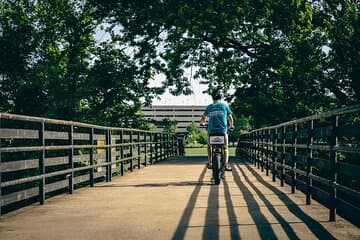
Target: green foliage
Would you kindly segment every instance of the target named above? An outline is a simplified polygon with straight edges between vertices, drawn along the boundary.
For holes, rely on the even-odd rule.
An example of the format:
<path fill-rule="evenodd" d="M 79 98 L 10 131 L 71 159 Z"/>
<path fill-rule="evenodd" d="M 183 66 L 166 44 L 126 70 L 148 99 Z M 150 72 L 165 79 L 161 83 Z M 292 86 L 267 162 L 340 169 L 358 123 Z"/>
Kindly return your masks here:
<path fill-rule="evenodd" d="M 177 121 L 169 119 L 170 118 L 165 118 L 161 121 L 160 122 L 160 126 L 162 126 L 164 131 L 164 132 L 171 133 L 175 133 L 176 131 L 177 125 Z"/>
<path fill-rule="evenodd" d="M 140 111 L 142 102 L 150 102 L 152 97 L 160 90 L 148 88 L 148 82 L 151 78 L 151 72 L 145 70 L 135 64 L 120 47 L 111 39 L 100 44 L 96 41 L 94 34 L 105 20 L 96 15 L 94 6 L 90 5 L 89 1 L 51 0 L 42 1 L 28 0 L 10 1 L 1 1 L 0 6 L 0 111 L 22 114 L 40 116 L 115 126 L 149 128 L 141 118 Z"/>
<path fill-rule="evenodd" d="M 192 123 L 188 125 L 186 129 L 187 129 L 188 134 L 186 138 L 187 145 L 188 144 L 195 144 L 197 143 L 203 145 L 207 144 L 207 139 L 208 137 L 206 129 L 201 131 L 199 127 L 196 123 L 192 122 Z"/>
<path fill-rule="evenodd" d="M 190 135 L 194 135 L 194 136 L 200 133 L 200 131 L 199 126 L 195 123 L 193 122 L 187 126 L 186 129 L 189 134 Z"/>
<path fill-rule="evenodd" d="M 197 124 L 193 122 L 187 126 L 186 129 L 188 133 L 186 137 L 186 144 L 197 143 L 197 139 L 200 132 L 200 130 Z"/>
<path fill-rule="evenodd" d="M 233 116 L 234 120 L 234 129 L 229 134 L 229 142 L 231 142 L 235 143 L 238 141 L 239 137 L 239 135 L 248 132 L 251 128 L 250 123 L 251 119 L 243 116 L 244 115 L 239 116 L 235 116 L 237 115 Z"/>
<path fill-rule="evenodd" d="M 250 127 L 260 127 L 359 102 L 360 86 L 360 33 L 359 4 L 355 1 L 342 0 L 288 1 L 273 0 L 253 1 L 224 1 L 157 0 L 146 2 L 146 8 L 141 0 L 123 1 L 90 0 L 86 1 L 60 0 L 11 0 L 0 2 L 0 111 L 90 122 L 110 125 L 149 128 L 141 118 L 140 110 L 142 103 L 149 104 L 154 96 L 163 93 L 165 88 L 175 95 L 191 93 L 190 83 L 186 69 L 192 67 L 196 71 L 193 77 L 211 87 L 221 84 L 227 89 L 234 89 L 232 108 L 236 117 L 246 119 Z M 159 72 L 166 76 L 162 87 L 150 88 L 149 83 Z M 107 39 L 100 43 L 95 39 L 94 34 L 102 28 Z"/>
<path fill-rule="evenodd" d="M 285 1 L 275 0 L 253 1 L 227 1 L 223 0 L 210 2 L 182 0 L 150 1 L 144 9 L 142 0 L 110 2 L 106 1 L 94 1 L 99 14 L 113 19 L 114 27 L 121 25 L 123 29 L 113 34 L 121 41 L 134 48 L 134 59 L 145 68 L 153 68 L 164 73 L 167 77 L 163 85 L 169 87 L 174 94 L 189 93 L 189 82 L 184 69 L 195 65 L 196 72 L 194 77 L 203 81 L 211 87 L 218 84 L 235 89 L 233 108 L 236 115 L 242 115 L 251 120 L 250 125 L 256 127 L 277 123 L 315 113 L 319 111 L 359 102 L 359 28 L 359 4 L 355 1 L 342 0 L 338 1 Z"/>
<path fill-rule="evenodd" d="M 208 140 L 207 141 L 208 137 L 207 131 L 201 131 L 197 136 L 196 140 L 199 144 L 206 145 Z"/>

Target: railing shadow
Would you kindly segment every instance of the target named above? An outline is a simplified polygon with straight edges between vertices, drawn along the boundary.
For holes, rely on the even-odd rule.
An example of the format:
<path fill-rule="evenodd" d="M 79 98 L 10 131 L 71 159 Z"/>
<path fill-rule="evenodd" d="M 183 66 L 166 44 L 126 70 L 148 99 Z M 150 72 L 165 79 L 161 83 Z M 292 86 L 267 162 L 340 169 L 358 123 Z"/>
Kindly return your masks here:
<path fill-rule="evenodd" d="M 210 182 L 202 181 L 203 182 L 195 181 L 183 181 L 181 182 L 170 182 L 152 183 L 132 184 L 123 184 L 125 185 L 117 184 L 110 184 L 99 186 L 94 186 L 94 188 L 117 188 L 136 187 L 159 187 L 178 186 L 197 186 L 210 185 Z"/>
<path fill-rule="evenodd" d="M 207 207 L 205 219 L 205 224 L 203 232 L 203 236 L 202 239 L 210 239 L 215 240 L 219 239 L 219 210 L 218 212 L 219 206 L 219 186 L 217 185 L 212 185 L 211 187 L 210 185 L 210 190 L 208 198 L 208 202 Z"/>
<path fill-rule="evenodd" d="M 233 177 L 234 181 L 238 187 L 244 197 L 249 209 L 248 209 L 251 216 L 255 224 L 261 239 L 277 239 L 276 235 L 269 222 L 263 214 L 260 209 L 259 205 L 256 201 L 253 195 L 248 188 L 247 189 L 241 181 L 240 176 L 237 171 L 236 172 L 233 168 L 232 174 L 233 172 Z M 251 205 L 251 210 L 250 208 Z"/>
<path fill-rule="evenodd" d="M 326 230 L 321 224 L 311 217 L 302 211 L 302 209 L 298 207 L 296 203 L 291 200 L 291 199 L 278 189 L 267 182 L 253 169 L 248 165 L 248 164 L 244 163 L 240 166 L 244 166 L 251 172 L 258 182 L 265 186 L 279 197 L 279 199 L 285 203 L 291 203 L 289 204 L 285 204 L 289 211 L 297 217 L 307 226 L 309 231 L 313 233 L 316 237 L 318 239 L 336 239 L 333 235 Z M 243 174 L 245 176 L 244 172 L 241 169 L 239 165 L 237 166 Z M 255 186 L 252 187 L 255 189 Z"/>
<path fill-rule="evenodd" d="M 196 202 L 197 199 L 201 188 L 201 185 L 196 185 L 195 188 L 190 197 L 187 205 L 179 222 L 175 232 L 172 238 L 174 240 L 179 240 L 184 239 L 185 234 L 191 218 L 193 210 L 194 210 Z M 198 180 L 198 182 L 202 182 L 204 179 L 207 168 L 205 166 L 202 171 Z"/>
<path fill-rule="evenodd" d="M 255 198 L 255 194 L 260 198 L 271 215 L 277 220 L 276 224 L 279 224 L 289 239 L 299 239 L 301 238 L 284 216 L 283 216 L 276 210 L 275 206 L 282 206 L 286 208 L 304 224 L 307 226 L 309 232 L 317 239 L 335 239 L 332 234 L 325 229 L 320 223 L 307 214 L 293 201 L 284 193 L 265 181 L 259 174 L 246 163 L 242 162 L 233 163 L 232 177 L 236 186 L 244 197 L 249 213 L 255 224 L 257 230 L 261 239 L 278 239 L 272 225 L 262 211 L 259 204 Z M 200 174 L 198 181 L 175 183 L 173 185 L 191 185 L 195 186 L 173 236 L 172 239 L 184 239 L 189 226 L 192 215 L 202 186 L 206 185 L 210 187 L 207 202 L 204 227 L 202 235 L 202 239 L 212 239 L 216 240 L 220 239 L 219 185 L 210 185 L 204 180 L 207 169 L 205 167 Z M 235 207 L 231 198 L 229 183 L 226 179 L 222 182 L 224 189 L 224 194 L 227 216 L 229 220 L 229 224 L 231 239 L 241 239 L 239 227 L 243 223 L 239 223 L 235 211 Z M 260 188 L 249 179 L 249 172 L 255 177 L 257 181 L 273 193 L 267 194 L 262 193 Z M 275 195 L 280 199 L 283 204 L 277 205 L 272 204 L 266 195 Z M 161 187 L 173 183 L 164 183 L 160 184 L 141 184 L 135 186 L 156 187 Z M 231 174 L 227 174 L 227 178 L 231 177 Z"/>
<path fill-rule="evenodd" d="M 273 208 L 271 202 L 267 199 L 265 195 L 261 193 L 261 192 L 249 179 L 245 173 L 241 168 L 239 165 L 236 165 L 239 170 L 243 176 L 248 185 L 250 185 L 252 189 L 256 192 L 257 196 L 264 202 L 265 206 L 267 206 L 270 213 L 276 218 L 283 229 L 289 238 L 290 239 L 299 239 L 299 238 L 294 231 L 287 221 Z"/>
<path fill-rule="evenodd" d="M 224 195 L 226 204 L 226 208 L 228 216 L 229 223 L 230 225 L 230 229 L 231 239 L 240 239 L 240 235 L 236 215 L 234 210 L 234 206 L 232 201 L 230 192 L 229 185 L 226 179 L 225 178 L 223 182 L 224 188 Z"/>

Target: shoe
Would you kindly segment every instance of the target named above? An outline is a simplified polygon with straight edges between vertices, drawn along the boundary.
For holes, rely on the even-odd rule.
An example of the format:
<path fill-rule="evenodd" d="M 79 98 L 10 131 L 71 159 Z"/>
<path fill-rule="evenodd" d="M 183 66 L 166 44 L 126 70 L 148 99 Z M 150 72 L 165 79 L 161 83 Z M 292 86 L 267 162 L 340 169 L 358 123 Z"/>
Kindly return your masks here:
<path fill-rule="evenodd" d="M 209 169 L 213 168 L 212 167 L 210 163 L 207 163 L 207 168 Z"/>
<path fill-rule="evenodd" d="M 228 166 L 225 168 L 225 171 L 232 171 L 232 168 Z"/>

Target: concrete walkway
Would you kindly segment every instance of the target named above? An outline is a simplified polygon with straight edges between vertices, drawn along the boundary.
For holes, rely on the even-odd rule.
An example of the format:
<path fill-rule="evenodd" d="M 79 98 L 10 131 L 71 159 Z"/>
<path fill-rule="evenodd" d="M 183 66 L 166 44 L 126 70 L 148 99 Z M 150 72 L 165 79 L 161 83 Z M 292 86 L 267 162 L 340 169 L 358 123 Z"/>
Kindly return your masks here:
<path fill-rule="evenodd" d="M 301 193 L 291 194 L 288 186 L 280 188 L 278 182 L 273 183 L 269 177 L 252 166 L 241 162 L 232 162 L 233 172 L 227 172 L 226 180 L 218 186 L 210 184 L 211 171 L 205 168 L 206 157 L 195 157 L 191 158 L 176 158 L 147 167 L 124 176 L 113 178 L 113 182 L 97 184 L 94 188 L 86 188 L 75 191 L 73 195 L 63 195 L 48 199 L 44 206 L 33 205 L 0 217 L 0 239 L 67 239 L 157 239 L 281 239 L 360 239 L 360 230 L 338 216 L 336 223 L 328 221 L 328 210 L 313 200 L 310 206 L 305 204 L 305 196 Z"/>

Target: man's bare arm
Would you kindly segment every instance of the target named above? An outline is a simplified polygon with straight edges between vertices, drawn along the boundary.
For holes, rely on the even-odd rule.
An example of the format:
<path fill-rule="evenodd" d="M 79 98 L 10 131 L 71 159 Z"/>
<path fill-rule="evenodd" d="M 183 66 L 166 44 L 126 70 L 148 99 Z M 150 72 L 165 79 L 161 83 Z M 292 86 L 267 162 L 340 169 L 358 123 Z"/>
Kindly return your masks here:
<path fill-rule="evenodd" d="M 228 114 L 229 128 L 232 129 L 234 128 L 233 121 L 234 123 L 233 118 L 231 114 L 229 116 Z"/>
<path fill-rule="evenodd" d="M 200 126 L 204 126 L 205 124 L 206 119 L 206 115 L 202 115 L 201 119 L 200 120 Z"/>

